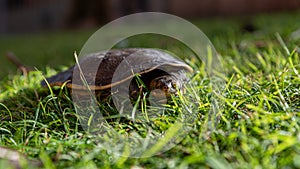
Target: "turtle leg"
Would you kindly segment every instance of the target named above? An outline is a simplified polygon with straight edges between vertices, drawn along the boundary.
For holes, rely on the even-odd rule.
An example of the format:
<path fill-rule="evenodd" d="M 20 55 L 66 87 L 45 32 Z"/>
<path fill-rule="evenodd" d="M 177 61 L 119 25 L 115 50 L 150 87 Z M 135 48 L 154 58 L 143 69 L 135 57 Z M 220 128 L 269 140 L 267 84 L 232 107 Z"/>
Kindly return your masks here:
<path fill-rule="evenodd" d="M 72 80 L 73 71 L 74 67 L 72 67 L 67 70 L 57 74 L 51 77 L 45 79 L 47 80 L 45 81 L 46 80 L 42 80 L 41 82 L 41 86 L 47 87 L 47 83 L 46 82 L 47 81 L 50 85 L 51 86 L 59 86 L 65 82 L 69 81 L 70 83 Z"/>
<path fill-rule="evenodd" d="M 138 97 L 144 98 L 141 96 L 143 96 L 144 88 L 143 86 L 138 84 L 136 79 L 135 78 L 133 79 L 132 80 L 129 87 L 129 92 L 130 100 L 134 101 L 138 100 Z"/>

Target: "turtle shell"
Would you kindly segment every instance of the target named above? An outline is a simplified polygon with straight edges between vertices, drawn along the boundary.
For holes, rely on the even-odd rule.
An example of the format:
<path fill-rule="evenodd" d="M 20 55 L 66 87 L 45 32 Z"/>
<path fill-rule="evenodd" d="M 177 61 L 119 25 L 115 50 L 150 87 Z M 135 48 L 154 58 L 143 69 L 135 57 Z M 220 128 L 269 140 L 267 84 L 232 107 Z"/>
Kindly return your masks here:
<path fill-rule="evenodd" d="M 189 72 L 193 71 L 191 67 L 185 63 L 175 58 L 169 54 L 160 50 L 153 49 L 139 48 L 128 48 L 124 49 L 113 49 L 109 51 L 104 51 L 90 54 L 84 57 L 77 65 L 73 66 L 67 70 L 51 77 L 46 79 L 48 83 L 52 86 L 60 86 L 65 83 L 68 88 L 83 89 L 83 84 L 79 74 L 83 74 L 85 79 L 86 83 L 92 90 L 102 90 L 109 89 L 114 86 L 122 83 L 131 79 L 137 75 L 150 74 L 149 78 L 154 78 L 162 75 L 162 72 L 167 73 L 177 72 L 183 70 Z M 47 86 L 46 82 L 42 80 L 41 85 L 43 86 Z M 184 74 L 180 73 L 179 76 L 184 76 Z M 182 77 L 183 79 L 187 77 Z"/>

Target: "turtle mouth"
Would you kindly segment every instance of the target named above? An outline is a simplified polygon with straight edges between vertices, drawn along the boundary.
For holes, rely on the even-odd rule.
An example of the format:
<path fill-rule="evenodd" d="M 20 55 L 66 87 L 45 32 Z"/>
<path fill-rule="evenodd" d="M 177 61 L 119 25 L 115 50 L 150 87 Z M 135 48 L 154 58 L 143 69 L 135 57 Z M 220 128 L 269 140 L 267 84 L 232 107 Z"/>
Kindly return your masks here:
<path fill-rule="evenodd" d="M 155 89 L 151 91 L 149 95 L 149 100 L 151 105 L 162 104 L 166 104 L 168 100 L 169 97 L 170 99 L 170 94 L 160 89 Z"/>
<path fill-rule="evenodd" d="M 166 92 L 163 91 L 159 89 L 155 89 L 151 91 L 152 96 L 156 98 L 166 98 L 167 96 Z"/>

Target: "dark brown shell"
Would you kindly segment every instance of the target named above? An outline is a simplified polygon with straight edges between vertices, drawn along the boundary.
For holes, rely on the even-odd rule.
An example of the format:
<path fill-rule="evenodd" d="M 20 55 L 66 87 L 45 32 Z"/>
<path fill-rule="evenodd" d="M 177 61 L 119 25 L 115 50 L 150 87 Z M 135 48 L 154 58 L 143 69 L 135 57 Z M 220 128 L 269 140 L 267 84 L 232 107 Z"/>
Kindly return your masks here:
<path fill-rule="evenodd" d="M 152 73 L 153 70 L 158 69 L 162 69 L 168 72 L 176 72 L 182 70 L 193 72 L 192 68 L 185 63 L 173 57 L 169 54 L 160 50 L 153 49 L 135 48 L 128 48 L 126 49 L 117 49 L 111 50 L 107 52 L 101 52 L 90 54 L 85 57 L 79 61 L 80 69 L 77 65 L 73 66 L 67 70 L 51 77 L 46 79 L 51 86 L 60 86 L 66 82 L 68 87 L 75 88 L 80 88 L 83 84 L 79 77 L 79 72 L 83 73 L 88 85 L 95 90 L 103 90 L 119 84 L 132 78 L 137 74 Z M 153 77 L 157 77 L 162 76 L 156 71 Z M 41 81 L 42 86 L 47 86 L 46 81 Z M 78 77 L 73 79 L 74 75 Z M 117 76 L 113 75 L 118 72 Z M 180 76 L 184 76 L 181 73 Z"/>

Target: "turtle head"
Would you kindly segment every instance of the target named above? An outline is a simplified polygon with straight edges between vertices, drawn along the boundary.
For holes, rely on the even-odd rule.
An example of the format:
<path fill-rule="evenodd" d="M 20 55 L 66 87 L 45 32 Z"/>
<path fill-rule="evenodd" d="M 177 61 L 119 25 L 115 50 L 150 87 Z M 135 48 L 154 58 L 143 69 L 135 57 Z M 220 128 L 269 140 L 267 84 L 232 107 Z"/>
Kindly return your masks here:
<path fill-rule="evenodd" d="M 150 88 L 151 92 L 154 97 L 169 97 L 172 95 L 176 95 L 178 94 L 178 90 L 181 90 L 182 86 L 181 82 L 176 76 L 172 75 L 165 75 L 153 79 L 150 83 Z"/>

